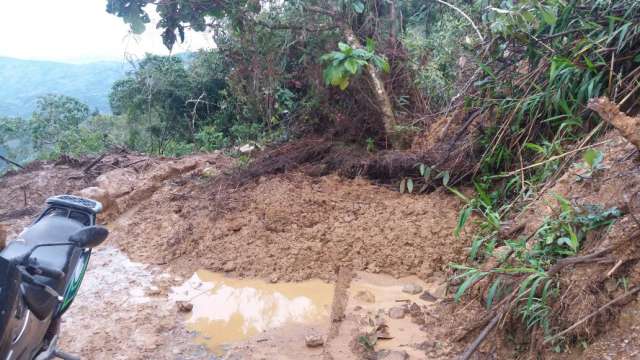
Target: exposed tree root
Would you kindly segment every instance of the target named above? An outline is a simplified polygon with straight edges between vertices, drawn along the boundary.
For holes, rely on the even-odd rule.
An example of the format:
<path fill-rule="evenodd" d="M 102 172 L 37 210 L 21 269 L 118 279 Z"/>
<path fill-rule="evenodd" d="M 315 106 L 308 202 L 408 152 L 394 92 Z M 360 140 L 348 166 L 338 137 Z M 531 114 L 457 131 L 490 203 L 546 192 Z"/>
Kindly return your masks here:
<path fill-rule="evenodd" d="M 606 309 L 619 302 L 639 292 L 640 292 L 640 286 L 638 286 L 629 290 L 629 291 L 607 303 L 599 308 L 594 312 L 586 316 L 568 328 L 545 340 L 545 344 L 559 338 L 560 337 L 567 334 L 573 330 L 589 320 L 595 316 L 601 313 Z"/>
<path fill-rule="evenodd" d="M 637 148 L 640 149 L 640 118 L 628 116 L 619 109 L 618 105 L 614 103 L 606 97 L 602 97 L 589 100 L 588 108 L 595 111 L 600 115 L 602 119 L 613 125 L 622 135 Z"/>

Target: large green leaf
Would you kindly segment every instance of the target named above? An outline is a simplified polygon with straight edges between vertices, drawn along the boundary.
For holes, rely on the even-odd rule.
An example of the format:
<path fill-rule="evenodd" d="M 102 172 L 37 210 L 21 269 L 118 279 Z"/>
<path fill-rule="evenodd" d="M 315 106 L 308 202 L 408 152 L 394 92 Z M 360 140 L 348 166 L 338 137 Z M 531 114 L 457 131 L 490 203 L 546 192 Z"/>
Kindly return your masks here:
<path fill-rule="evenodd" d="M 473 210 L 473 208 L 469 206 L 466 206 L 466 207 L 462 209 L 459 216 L 458 223 L 454 231 L 454 236 L 459 237 L 461 231 L 464 227 Z"/>
<path fill-rule="evenodd" d="M 464 294 L 467 289 L 488 274 L 485 272 L 478 271 L 468 277 L 467 278 L 460 286 L 456 292 L 454 299 L 457 303 L 459 300 Z"/>
<path fill-rule="evenodd" d="M 338 43 L 338 48 L 339 48 L 341 52 L 345 53 L 345 54 L 349 52 L 350 53 L 352 49 L 348 44 L 341 42 Z"/>
<path fill-rule="evenodd" d="M 350 58 L 346 60 L 344 64 L 345 68 L 352 74 L 355 75 L 358 71 L 360 67 L 359 68 L 359 64 L 357 60 L 353 58 Z"/>
<path fill-rule="evenodd" d="M 365 6 L 363 2 L 361 1 L 355 1 L 352 3 L 352 7 L 355 12 L 359 14 L 363 13 L 364 11 Z"/>

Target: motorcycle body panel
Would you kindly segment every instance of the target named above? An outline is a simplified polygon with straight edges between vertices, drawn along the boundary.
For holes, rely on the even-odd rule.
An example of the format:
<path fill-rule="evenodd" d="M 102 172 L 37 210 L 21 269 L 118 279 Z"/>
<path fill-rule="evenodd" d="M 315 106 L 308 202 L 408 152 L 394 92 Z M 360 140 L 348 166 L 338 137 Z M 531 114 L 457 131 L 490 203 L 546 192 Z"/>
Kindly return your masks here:
<path fill-rule="evenodd" d="M 35 279 L 55 289 L 63 297 L 60 301 L 42 289 L 23 282 L 15 261 L 36 243 L 59 243 L 63 237 L 65 243 L 71 230 L 96 225 L 96 214 L 102 208 L 99 203 L 84 199 L 79 199 L 95 206 L 93 208 L 72 202 L 77 200 L 69 196 L 62 196 L 49 199 L 46 208 L 29 227 L 24 230 L 17 239 L 0 252 L 0 360 L 32 360 L 47 347 L 57 334 L 61 316 L 67 311 L 75 298 L 83 280 L 92 250 L 74 247 L 63 248 L 45 247 L 36 249 L 32 255 L 34 263 L 41 263 L 50 266 L 54 264 L 65 268 L 63 279 L 55 280 L 34 274 Z"/>
<path fill-rule="evenodd" d="M 78 260 L 73 268 L 74 270 L 69 276 L 63 297 L 63 301 L 59 305 L 55 315 L 56 318 L 61 317 L 69 308 L 75 298 L 82 283 L 90 259 L 91 253 L 91 249 L 84 249 Z"/>
<path fill-rule="evenodd" d="M 32 359 L 40 349 L 40 345 L 34 346 L 33 339 L 43 339 L 51 321 L 51 315 L 43 320 L 38 320 L 28 308 L 24 300 L 24 291 L 20 283 L 20 276 L 15 266 L 13 266 L 7 261 L 0 258 L 0 299 L 0 359 L 4 360 L 25 359 Z"/>

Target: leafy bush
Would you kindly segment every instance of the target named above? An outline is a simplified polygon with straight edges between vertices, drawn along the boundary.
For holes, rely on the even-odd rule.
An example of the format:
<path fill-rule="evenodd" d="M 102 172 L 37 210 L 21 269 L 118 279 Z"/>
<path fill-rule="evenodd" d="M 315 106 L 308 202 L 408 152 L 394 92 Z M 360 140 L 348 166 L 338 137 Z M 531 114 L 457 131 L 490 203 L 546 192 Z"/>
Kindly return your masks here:
<path fill-rule="evenodd" d="M 229 139 L 225 135 L 225 134 L 217 130 L 216 126 L 208 126 L 201 129 L 195 136 L 197 145 L 200 150 L 209 151 L 217 150 L 229 146 Z"/>
<path fill-rule="evenodd" d="M 491 278 L 491 283 L 487 285 L 486 305 L 489 309 L 503 297 L 512 292 L 516 291 L 514 314 L 523 320 L 528 330 L 537 327 L 542 329 L 545 335 L 550 335 L 550 300 L 559 294 L 559 285 L 555 278 L 550 277 L 547 272 L 560 259 L 577 254 L 588 232 L 611 225 L 622 214 L 618 208 L 603 209 L 601 206 L 589 205 L 577 208 L 564 198 L 557 196 L 560 207 L 554 216 L 547 218 L 531 238 L 522 238 L 504 241 L 507 251 L 503 251 L 499 254 L 494 254 L 495 245 L 485 249 L 486 257 L 497 256 L 497 265 L 487 270 L 481 270 L 480 267 L 457 264 L 450 265 L 458 273 L 451 279 L 454 281 L 461 280 L 454 298 L 458 300 L 483 278 Z M 488 231 L 493 225 L 485 228 L 485 232 L 495 240 L 496 230 Z M 523 279 L 518 284 L 517 279 Z"/>
<path fill-rule="evenodd" d="M 364 66 L 372 66 L 387 73 L 391 70 L 388 61 L 382 56 L 376 54 L 374 41 L 371 39 L 367 39 L 366 48 L 353 48 L 349 45 L 342 42 L 338 43 L 339 51 L 333 51 L 322 56 L 321 60 L 327 64 L 323 74 L 326 85 L 338 86 L 341 90 L 345 90 L 349 85 L 351 78 L 360 74 Z"/>

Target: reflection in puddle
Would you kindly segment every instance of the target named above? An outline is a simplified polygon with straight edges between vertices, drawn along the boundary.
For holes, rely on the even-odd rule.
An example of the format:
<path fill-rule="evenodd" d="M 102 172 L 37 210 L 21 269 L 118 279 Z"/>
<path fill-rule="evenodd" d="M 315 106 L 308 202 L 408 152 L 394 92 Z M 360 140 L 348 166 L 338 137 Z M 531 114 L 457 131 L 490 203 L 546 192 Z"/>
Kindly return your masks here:
<path fill-rule="evenodd" d="M 198 341 L 215 351 L 219 351 L 222 344 L 238 341 L 256 335 L 261 332 L 291 323 L 319 323 L 328 319 L 333 296 L 333 285 L 318 280 L 314 280 L 298 283 L 281 283 L 273 284 L 254 279 L 235 279 L 227 278 L 222 275 L 205 271 L 199 271 L 183 285 L 173 289 L 172 300 L 187 300 L 193 304 L 193 310 L 186 327 L 199 333 Z"/>

